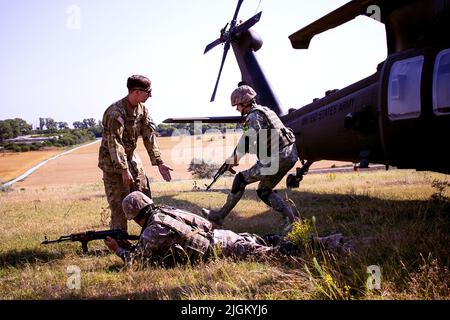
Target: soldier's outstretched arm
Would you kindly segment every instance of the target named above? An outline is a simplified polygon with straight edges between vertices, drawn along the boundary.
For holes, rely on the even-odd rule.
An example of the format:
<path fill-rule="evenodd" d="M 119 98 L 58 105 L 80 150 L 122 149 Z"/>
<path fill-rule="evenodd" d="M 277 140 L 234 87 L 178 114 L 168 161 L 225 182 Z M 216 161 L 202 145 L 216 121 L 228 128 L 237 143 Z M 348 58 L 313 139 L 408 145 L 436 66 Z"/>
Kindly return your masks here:
<path fill-rule="evenodd" d="M 164 164 L 160 164 L 159 166 L 158 164 L 158 168 L 161 175 L 165 181 L 170 182 L 171 180 L 171 176 L 170 171 L 173 171 L 173 169 L 169 167 Z"/>

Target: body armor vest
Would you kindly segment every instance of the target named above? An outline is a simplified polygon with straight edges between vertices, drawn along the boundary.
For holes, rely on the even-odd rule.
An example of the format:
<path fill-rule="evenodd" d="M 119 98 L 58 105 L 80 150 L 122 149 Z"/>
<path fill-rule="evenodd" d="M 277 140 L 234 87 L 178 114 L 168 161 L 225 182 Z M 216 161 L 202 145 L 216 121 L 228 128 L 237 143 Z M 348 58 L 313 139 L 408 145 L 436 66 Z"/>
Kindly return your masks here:
<path fill-rule="evenodd" d="M 177 233 L 180 237 L 180 239 L 177 243 L 182 247 L 189 256 L 194 252 L 203 255 L 209 250 L 211 244 L 212 234 L 211 232 L 212 228 L 211 222 L 193 213 L 178 209 L 164 206 L 162 206 L 157 208 L 155 213 L 153 214 L 152 218 L 154 222 L 165 226 Z"/>
<path fill-rule="evenodd" d="M 267 119 L 269 123 L 270 127 L 267 133 L 267 138 L 268 156 L 272 152 L 271 147 L 271 139 L 272 137 L 270 128 L 276 130 L 279 138 L 279 150 L 281 150 L 285 147 L 294 143 L 295 143 L 295 136 L 292 129 L 286 127 L 281 121 L 274 111 L 267 107 L 261 106 L 254 106 L 247 116 L 253 112 L 258 111 L 264 114 Z M 258 149 L 259 151 L 259 144 Z"/>

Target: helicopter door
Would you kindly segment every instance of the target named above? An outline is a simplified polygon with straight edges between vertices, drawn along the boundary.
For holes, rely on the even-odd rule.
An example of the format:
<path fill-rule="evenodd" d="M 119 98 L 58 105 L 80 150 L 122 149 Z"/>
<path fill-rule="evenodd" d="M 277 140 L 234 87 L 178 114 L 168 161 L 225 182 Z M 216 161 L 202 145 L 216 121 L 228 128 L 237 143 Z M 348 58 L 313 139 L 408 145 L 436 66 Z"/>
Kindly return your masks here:
<path fill-rule="evenodd" d="M 427 152 L 433 160 L 433 170 L 446 173 L 450 173 L 450 160 L 448 156 L 448 151 L 450 148 L 450 141 L 448 138 L 450 135 L 450 49 L 446 48 L 437 52 L 434 62 L 432 77 L 432 111 L 430 114 L 429 131 L 434 133 L 427 145 Z"/>
<path fill-rule="evenodd" d="M 388 116 L 391 121 L 414 119 L 420 117 L 421 109 L 421 81 L 424 58 L 423 56 L 416 56 L 418 57 L 409 58 L 394 62 L 391 69 L 389 78 L 388 87 L 387 103 L 388 111 Z"/>
<path fill-rule="evenodd" d="M 436 57 L 434 69 L 433 74 L 433 112 L 435 116 L 446 116 L 450 115 L 450 49 L 446 49 L 439 52 Z"/>
<path fill-rule="evenodd" d="M 420 52 L 410 53 L 408 54 L 402 54 L 389 58 L 384 65 L 381 95 L 381 103 L 380 124 L 381 137 L 387 162 L 394 166 L 401 168 L 405 168 L 412 167 L 418 160 L 418 152 L 427 140 L 423 138 L 423 131 L 418 128 L 423 127 L 423 114 L 422 110 L 423 96 L 422 80 L 425 57 Z"/>

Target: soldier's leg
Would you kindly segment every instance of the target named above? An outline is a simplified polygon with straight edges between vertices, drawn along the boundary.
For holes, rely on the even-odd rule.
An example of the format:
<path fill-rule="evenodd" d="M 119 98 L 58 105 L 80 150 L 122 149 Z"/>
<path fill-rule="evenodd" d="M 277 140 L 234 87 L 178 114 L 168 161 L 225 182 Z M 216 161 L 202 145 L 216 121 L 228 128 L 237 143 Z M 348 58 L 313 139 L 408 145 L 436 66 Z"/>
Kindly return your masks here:
<path fill-rule="evenodd" d="M 127 221 L 124 213 L 122 207 L 122 201 L 126 196 L 129 192 L 129 187 L 123 186 L 122 177 L 121 175 L 107 173 L 109 174 L 104 173 L 103 178 L 107 200 L 111 211 L 110 229 L 119 229 L 127 231 Z"/>
<path fill-rule="evenodd" d="M 283 170 L 274 175 L 270 176 L 262 176 L 257 191 L 257 193 L 261 200 L 276 211 L 281 213 L 290 223 L 294 222 L 297 218 L 290 207 L 275 190 L 274 192 L 273 189 L 280 181 L 284 176 L 287 173 Z"/>
<path fill-rule="evenodd" d="M 276 211 L 281 213 L 283 217 L 287 218 L 291 224 L 296 218 L 292 210 L 286 202 L 282 198 L 277 192 L 267 188 L 258 188 L 257 193 L 261 200 Z"/>
<path fill-rule="evenodd" d="M 222 208 L 218 210 L 214 210 L 202 209 L 203 215 L 209 220 L 219 225 L 222 225 L 224 220 L 226 217 L 236 205 L 239 201 L 244 193 L 246 185 L 249 183 L 245 176 L 245 170 L 244 172 L 240 172 L 235 176 L 232 187 L 231 192 L 228 194 L 226 202 L 222 207 Z"/>
<path fill-rule="evenodd" d="M 238 234 L 230 230 L 225 230 L 215 229 L 213 235 L 213 242 L 214 246 L 220 246 L 221 250 L 225 256 L 233 256 L 239 258 L 246 258 L 249 256 L 262 257 L 274 252 L 274 248 L 266 245 L 263 239 L 262 239 L 256 235 L 247 233 L 240 233 Z"/>

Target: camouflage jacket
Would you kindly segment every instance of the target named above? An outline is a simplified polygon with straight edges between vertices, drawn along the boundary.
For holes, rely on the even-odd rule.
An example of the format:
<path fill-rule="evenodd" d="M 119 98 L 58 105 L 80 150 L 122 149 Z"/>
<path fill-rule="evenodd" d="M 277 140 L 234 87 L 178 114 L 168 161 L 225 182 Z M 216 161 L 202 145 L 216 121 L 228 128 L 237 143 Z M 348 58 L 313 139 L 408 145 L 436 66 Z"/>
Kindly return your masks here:
<path fill-rule="evenodd" d="M 177 262 L 195 261 L 209 257 L 214 252 L 213 249 L 217 249 L 216 253 L 243 258 L 251 255 L 271 252 L 274 248 L 266 246 L 263 240 L 257 236 L 247 233 L 237 234 L 229 230 L 212 230 L 212 225 L 208 220 L 193 213 L 186 211 L 169 207 L 156 207 L 148 220 L 145 228 L 143 228 L 139 241 L 136 247 L 133 251 L 119 247 L 116 254 L 123 259 L 126 263 L 130 263 L 136 260 L 143 262 L 151 262 L 160 264 L 171 265 Z"/>
<path fill-rule="evenodd" d="M 187 211 L 169 207 L 162 206 L 151 209 L 151 214 L 146 224 L 146 227 L 142 230 L 140 238 L 134 251 L 132 251 L 121 248 L 116 252 L 118 256 L 128 263 L 136 259 L 164 264 L 171 264 L 188 260 L 192 261 L 207 255 L 210 251 L 212 238 L 212 226 L 210 222 L 204 218 Z"/>
<path fill-rule="evenodd" d="M 105 171 L 119 172 L 124 169 L 128 168 L 127 160 L 131 161 L 136 148 L 138 136 L 142 136 L 144 144 L 150 158 L 152 165 L 158 165 L 163 163 L 159 149 L 156 140 L 156 126 L 144 104 L 139 104 L 132 113 L 126 108 L 129 103 L 126 97 L 108 107 L 103 116 L 103 135 L 99 153 L 99 159 L 98 166 Z"/>
<path fill-rule="evenodd" d="M 236 150 L 237 161 L 247 153 L 256 154 L 260 160 L 272 154 L 279 153 L 282 159 L 285 152 L 284 148 L 295 143 L 295 136 L 290 128 L 285 127 L 284 125 L 275 113 L 267 107 L 263 107 L 258 105 L 254 105 L 246 117 L 244 124 L 244 132 L 239 141 Z M 272 143 L 273 138 L 278 138 L 278 143 Z"/>

